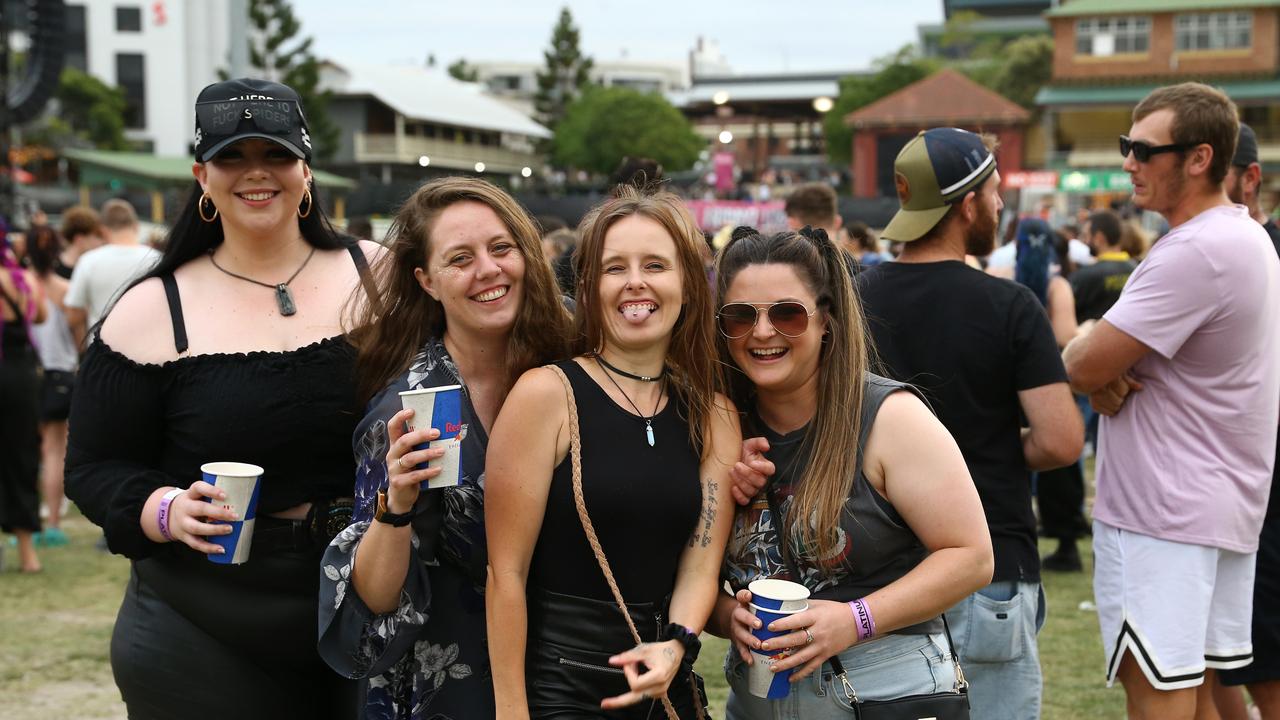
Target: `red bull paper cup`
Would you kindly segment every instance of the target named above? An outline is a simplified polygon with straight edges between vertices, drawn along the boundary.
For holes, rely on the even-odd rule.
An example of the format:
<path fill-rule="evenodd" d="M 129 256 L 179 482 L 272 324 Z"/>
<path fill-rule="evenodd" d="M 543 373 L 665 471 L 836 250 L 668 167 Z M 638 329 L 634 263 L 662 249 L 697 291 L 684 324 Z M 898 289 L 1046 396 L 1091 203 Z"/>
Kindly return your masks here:
<path fill-rule="evenodd" d="M 747 586 L 752 595 L 751 610 L 760 619 L 762 626 L 751 631 L 758 640 L 765 641 L 794 631 L 769 631 L 770 623 L 807 609 L 809 590 L 798 583 L 775 579 L 755 580 Z M 794 653 L 793 647 L 768 651 L 752 650 L 752 664 L 748 671 L 748 692 L 757 697 L 769 699 L 779 699 L 788 697 L 792 670 L 773 672 L 773 665 Z"/>
<path fill-rule="evenodd" d="M 225 552 L 221 554 L 211 554 L 206 557 L 212 562 L 222 564 L 240 564 L 246 562 L 249 558 L 263 469 L 256 465 L 238 462 L 211 462 L 202 465 L 201 470 L 204 481 L 221 489 L 227 494 L 224 500 L 205 498 L 207 502 L 232 510 L 240 519 L 236 521 L 210 521 L 216 524 L 229 524 L 233 528 L 230 534 L 207 537 L 208 541 L 224 548 Z"/>
<path fill-rule="evenodd" d="M 411 430 L 434 428 L 440 432 L 439 438 L 415 449 L 444 449 L 444 456 L 426 463 L 425 468 L 440 467 L 441 471 L 437 476 L 423 483 L 422 489 L 432 489 L 458 486 L 461 475 L 460 458 L 462 441 L 466 435 L 467 429 L 461 419 L 461 385 L 452 385 L 399 392 L 403 408 L 414 410 L 414 416 L 409 422 Z"/>

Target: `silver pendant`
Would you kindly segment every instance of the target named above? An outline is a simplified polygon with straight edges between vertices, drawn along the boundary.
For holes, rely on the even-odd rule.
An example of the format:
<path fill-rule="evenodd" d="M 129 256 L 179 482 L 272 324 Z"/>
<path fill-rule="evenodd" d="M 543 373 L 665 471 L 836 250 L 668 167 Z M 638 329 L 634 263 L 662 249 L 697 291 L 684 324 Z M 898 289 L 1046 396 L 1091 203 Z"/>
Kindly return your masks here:
<path fill-rule="evenodd" d="M 651 422 L 646 421 L 646 435 L 649 447 L 655 447 L 655 440 Z"/>
<path fill-rule="evenodd" d="M 282 316 L 293 316 L 296 312 L 296 307 L 291 292 L 286 284 L 280 284 L 275 287 L 277 304 L 280 312 Z"/>

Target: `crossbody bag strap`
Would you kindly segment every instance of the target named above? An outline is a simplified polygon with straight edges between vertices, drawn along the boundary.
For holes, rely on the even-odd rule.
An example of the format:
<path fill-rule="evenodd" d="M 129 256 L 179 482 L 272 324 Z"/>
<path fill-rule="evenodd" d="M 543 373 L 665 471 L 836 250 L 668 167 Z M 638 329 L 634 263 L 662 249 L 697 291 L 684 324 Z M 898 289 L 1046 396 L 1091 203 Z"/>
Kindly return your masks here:
<path fill-rule="evenodd" d="M 558 375 L 565 388 L 569 421 L 572 488 L 576 509 L 586 537 L 617 604 L 637 645 L 643 642 L 623 598 L 608 561 L 604 553 L 586 508 L 582 486 L 581 451 L 581 441 L 575 396 L 571 383 L 562 369 L 554 364 L 547 367 Z M 661 701 L 669 720 L 680 720 L 668 697 L 662 695 Z M 702 719 L 701 704 L 698 700 L 695 683 L 695 705 L 698 709 L 698 720 Z"/>
<path fill-rule="evenodd" d="M 380 295 L 366 256 L 358 241 L 353 239 L 346 247 L 356 267 L 367 298 L 379 315 L 383 314 L 383 309 Z"/>
<path fill-rule="evenodd" d="M 952 691 L 958 693 L 967 692 L 968 684 L 961 665 L 958 660 L 957 650 L 949 629 L 949 625 L 944 613 L 940 613 L 944 626 L 944 632 L 948 642 L 950 652 L 955 670 L 956 680 Z M 828 660 L 834 676 L 839 679 L 849 702 L 855 704 L 860 701 L 837 654 L 832 656 Z"/>

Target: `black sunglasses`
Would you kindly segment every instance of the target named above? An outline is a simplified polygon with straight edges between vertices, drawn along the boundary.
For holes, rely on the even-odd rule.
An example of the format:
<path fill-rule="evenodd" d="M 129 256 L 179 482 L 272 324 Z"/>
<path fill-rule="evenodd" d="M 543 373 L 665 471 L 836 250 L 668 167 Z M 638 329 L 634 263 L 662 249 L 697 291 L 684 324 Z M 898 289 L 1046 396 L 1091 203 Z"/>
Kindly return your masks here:
<path fill-rule="evenodd" d="M 1195 147 L 1201 143 L 1178 143 L 1154 146 L 1144 142 L 1132 140 L 1127 135 L 1120 135 L 1119 140 L 1119 146 L 1122 157 L 1127 158 L 1131 151 L 1138 162 L 1148 163 L 1153 155 L 1174 152 L 1184 152 Z"/>
<path fill-rule="evenodd" d="M 808 327 L 809 319 L 816 311 L 809 311 L 802 303 L 794 301 L 780 301 L 761 307 L 747 303 L 728 303 L 721 307 L 717 315 L 720 332 L 729 339 L 737 339 L 745 336 L 753 330 L 762 311 L 766 312 L 770 325 L 780 334 L 786 337 L 797 337 L 805 333 Z"/>
<path fill-rule="evenodd" d="M 215 136 L 228 135 L 237 131 L 242 122 L 249 122 L 259 131 L 272 134 L 288 134 L 303 124 L 300 107 L 293 100 L 233 100 L 197 103 L 195 108 L 199 126 L 206 134 Z"/>

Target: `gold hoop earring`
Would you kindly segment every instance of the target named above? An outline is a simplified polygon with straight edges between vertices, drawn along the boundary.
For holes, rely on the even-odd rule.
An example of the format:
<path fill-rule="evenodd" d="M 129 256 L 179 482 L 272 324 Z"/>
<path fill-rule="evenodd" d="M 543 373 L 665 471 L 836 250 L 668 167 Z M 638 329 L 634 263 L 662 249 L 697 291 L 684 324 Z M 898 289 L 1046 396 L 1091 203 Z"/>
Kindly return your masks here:
<path fill-rule="evenodd" d="M 209 195 L 206 191 L 198 201 L 198 213 L 201 219 L 207 223 L 212 223 L 218 218 L 218 209 L 213 203 Z M 213 207 L 213 212 L 212 216 L 206 216 L 205 211 L 205 206 L 206 202 Z"/>
<path fill-rule="evenodd" d="M 311 214 L 314 204 L 310 189 L 308 188 L 305 192 L 305 197 L 306 211 L 302 212 L 302 205 L 299 206 L 298 214 L 299 218 L 306 218 Z"/>

